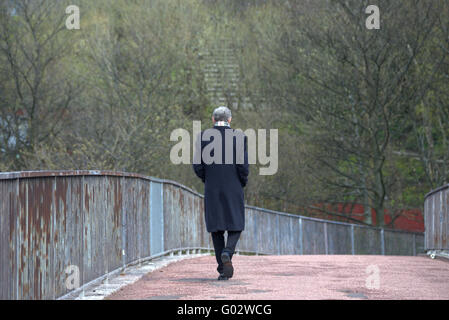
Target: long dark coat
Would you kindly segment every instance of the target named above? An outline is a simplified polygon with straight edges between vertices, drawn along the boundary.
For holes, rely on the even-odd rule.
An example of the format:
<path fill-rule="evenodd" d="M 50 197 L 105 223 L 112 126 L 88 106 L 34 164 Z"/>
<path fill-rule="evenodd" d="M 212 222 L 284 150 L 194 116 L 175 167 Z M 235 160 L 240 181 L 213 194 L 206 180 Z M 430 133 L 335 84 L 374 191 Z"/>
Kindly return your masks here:
<path fill-rule="evenodd" d="M 247 147 L 247 138 L 241 131 L 237 131 L 227 126 L 214 126 L 220 132 L 222 141 L 222 160 L 221 164 L 214 163 L 210 164 L 205 163 L 203 157 L 200 164 L 192 164 L 196 174 L 205 184 L 204 198 L 206 227 L 208 232 L 225 231 L 244 231 L 245 223 L 244 195 L 243 188 L 247 185 L 249 171 Z M 233 134 L 239 134 L 244 143 L 244 161 L 240 165 L 236 159 L 236 146 L 240 146 L 236 142 L 236 136 L 232 140 L 224 133 L 228 130 L 232 130 Z M 226 150 L 225 145 L 232 142 L 233 154 L 233 160 L 231 164 L 226 164 Z M 201 155 L 205 146 L 212 142 L 214 137 L 210 137 L 210 141 L 201 141 Z M 198 138 L 203 137 L 204 130 Z M 214 156 L 214 151 L 212 151 L 210 156 Z M 199 148 L 199 141 L 196 147 Z"/>

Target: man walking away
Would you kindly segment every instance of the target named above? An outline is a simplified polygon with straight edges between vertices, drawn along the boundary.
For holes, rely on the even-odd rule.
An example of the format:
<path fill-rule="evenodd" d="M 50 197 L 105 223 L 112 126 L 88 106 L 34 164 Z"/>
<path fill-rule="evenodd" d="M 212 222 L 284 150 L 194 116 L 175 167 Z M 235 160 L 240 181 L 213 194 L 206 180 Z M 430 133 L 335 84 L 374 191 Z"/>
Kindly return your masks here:
<path fill-rule="evenodd" d="M 193 168 L 196 174 L 205 184 L 204 198 L 205 210 L 205 219 L 207 231 L 211 233 L 217 262 L 219 275 L 218 280 L 227 280 L 233 276 L 234 271 L 232 263 L 232 257 L 241 233 L 244 229 L 245 223 L 244 195 L 243 188 L 247 185 L 249 171 L 247 147 L 247 137 L 240 131 L 235 130 L 230 127 L 232 116 L 231 111 L 226 107 L 222 106 L 215 109 L 212 116 L 213 128 L 202 131 L 197 140 Z M 227 240 L 225 244 L 224 235 L 227 230 Z M 203 156 L 203 150 L 207 148 Z"/>

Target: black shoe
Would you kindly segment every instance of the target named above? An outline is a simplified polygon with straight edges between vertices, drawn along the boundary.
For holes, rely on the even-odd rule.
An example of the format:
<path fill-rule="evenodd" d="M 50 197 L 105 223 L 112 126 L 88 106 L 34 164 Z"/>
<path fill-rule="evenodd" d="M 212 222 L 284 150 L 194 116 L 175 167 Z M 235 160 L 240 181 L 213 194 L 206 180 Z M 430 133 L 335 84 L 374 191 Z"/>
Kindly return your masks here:
<path fill-rule="evenodd" d="M 223 264 L 223 275 L 228 278 L 231 278 L 233 275 L 233 271 L 234 271 L 231 260 L 230 256 L 227 252 L 223 252 L 221 255 L 221 259 Z"/>
<path fill-rule="evenodd" d="M 218 278 L 218 280 L 228 280 L 229 278 L 223 275 L 225 274 L 221 273 Z"/>

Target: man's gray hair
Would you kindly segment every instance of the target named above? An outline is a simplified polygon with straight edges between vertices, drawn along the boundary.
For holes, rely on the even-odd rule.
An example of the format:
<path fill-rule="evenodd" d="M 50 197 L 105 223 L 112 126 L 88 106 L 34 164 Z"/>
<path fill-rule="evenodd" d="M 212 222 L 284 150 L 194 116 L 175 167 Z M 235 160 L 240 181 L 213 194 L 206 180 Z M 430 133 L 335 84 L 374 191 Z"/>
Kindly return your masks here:
<path fill-rule="evenodd" d="M 228 121 L 228 119 L 232 117 L 232 114 L 230 109 L 225 106 L 220 106 L 213 111 L 213 117 L 215 121 Z"/>

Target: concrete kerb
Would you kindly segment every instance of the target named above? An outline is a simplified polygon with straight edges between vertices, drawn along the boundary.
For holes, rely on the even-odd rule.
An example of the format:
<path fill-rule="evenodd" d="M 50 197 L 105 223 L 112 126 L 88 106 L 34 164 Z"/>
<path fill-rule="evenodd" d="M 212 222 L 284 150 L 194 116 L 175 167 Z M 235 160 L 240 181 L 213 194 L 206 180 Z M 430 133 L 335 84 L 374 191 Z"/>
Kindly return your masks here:
<path fill-rule="evenodd" d="M 57 300 L 102 300 L 123 287 L 136 282 L 146 274 L 162 268 L 172 263 L 186 259 L 189 259 L 209 255 L 209 253 L 181 254 L 183 250 L 179 250 L 177 255 L 171 255 L 169 254 L 146 260 L 137 262 L 133 264 L 110 273 L 106 276 L 96 279 L 62 297 Z"/>
<path fill-rule="evenodd" d="M 206 248 L 195 248 L 198 253 L 192 254 L 188 254 L 188 250 L 184 248 L 170 250 L 153 256 L 136 260 L 123 267 L 117 269 L 93 280 L 74 290 L 56 299 L 59 300 L 100 300 L 111 294 L 117 290 L 140 279 L 144 275 L 148 273 L 164 267 L 174 262 L 186 259 L 210 255 L 210 250 Z M 189 251 L 193 251 L 191 248 Z"/>

